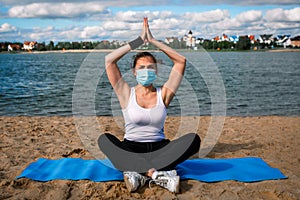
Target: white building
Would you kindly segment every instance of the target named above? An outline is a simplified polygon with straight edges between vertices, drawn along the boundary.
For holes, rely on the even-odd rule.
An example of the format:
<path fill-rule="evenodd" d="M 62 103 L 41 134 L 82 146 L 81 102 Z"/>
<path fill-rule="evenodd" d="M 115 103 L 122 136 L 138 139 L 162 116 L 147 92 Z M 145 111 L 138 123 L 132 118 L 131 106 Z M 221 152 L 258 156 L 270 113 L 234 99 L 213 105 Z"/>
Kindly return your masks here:
<path fill-rule="evenodd" d="M 13 51 L 13 47 L 9 44 L 8 47 L 8 51 Z"/>
<path fill-rule="evenodd" d="M 183 40 L 184 41 L 186 42 L 186 46 L 192 49 L 197 50 L 196 44 L 197 44 L 201 41 L 197 41 L 196 38 L 195 36 L 194 38 L 192 31 L 190 30 L 188 34 L 189 35 L 184 35 Z"/>
<path fill-rule="evenodd" d="M 260 35 L 259 40 L 260 43 L 269 44 L 271 44 L 272 40 L 273 42 L 272 34 L 263 34 L 265 35 Z"/>
<path fill-rule="evenodd" d="M 27 41 L 23 43 L 23 49 L 29 51 L 34 50 L 32 49 L 36 47 L 34 46 L 38 43 L 36 42 L 32 42 L 34 41 L 29 42 Z"/>
<path fill-rule="evenodd" d="M 173 41 L 177 39 L 178 41 L 178 38 L 172 37 L 166 37 L 165 40 L 166 43 L 169 44 L 175 42 Z"/>
<path fill-rule="evenodd" d="M 290 35 L 279 35 L 277 36 L 277 40 L 276 42 L 278 46 L 283 46 L 285 49 L 286 47 L 291 45 L 291 42 Z"/>
<path fill-rule="evenodd" d="M 234 43 L 236 44 L 239 40 L 239 35 L 233 35 L 229 37 L 229 40 Z"/>

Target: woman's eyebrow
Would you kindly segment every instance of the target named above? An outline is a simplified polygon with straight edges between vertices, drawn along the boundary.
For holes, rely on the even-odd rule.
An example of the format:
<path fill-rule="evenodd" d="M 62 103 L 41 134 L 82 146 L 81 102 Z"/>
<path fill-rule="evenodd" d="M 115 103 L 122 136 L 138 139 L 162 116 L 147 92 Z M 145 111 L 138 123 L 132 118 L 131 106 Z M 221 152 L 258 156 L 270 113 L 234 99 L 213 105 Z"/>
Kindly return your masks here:
<path fill-rule="evenodd" d="M 154 64 L 151 64 L 147 65 L 138 65 L 139 68 L 155 68 L 156 65 Z"/>

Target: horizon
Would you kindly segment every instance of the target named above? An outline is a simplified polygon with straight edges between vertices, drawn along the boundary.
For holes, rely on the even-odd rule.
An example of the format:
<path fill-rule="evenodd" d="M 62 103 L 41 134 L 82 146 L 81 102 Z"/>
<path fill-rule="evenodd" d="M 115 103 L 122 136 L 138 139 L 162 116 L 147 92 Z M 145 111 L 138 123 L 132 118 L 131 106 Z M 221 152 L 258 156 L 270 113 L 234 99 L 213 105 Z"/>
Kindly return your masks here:
<path fill-rule="evenodd" d="M 179 1 L 172 2 L 168 0 L 159 1 L 155 0 L 144 2 L 125 2 L 117 0 L 109 1 L 87 1 L 83 3 L 73 0 L 65 0 L 65 2 L 54 3 L 49 0 L 25 0 L 21 2 L 17 0 L 0 0 L 0 41 L 9 41 L 13 42 L 26 41 L 42 41 L 48 43 L 51 41 L 98 41 L 109 40 L 128 41 L 135 38 L 140 34 L 142 27 L 143 17 L 147 16 L 149 19 L 149 24 L 155 38 L 162 40 L 168 37 L 183 37 L 191 29 L 196 38 L 210 39 L 225 34 L 229 36 L 234 35 L 254 35 L 257 39 L 259 35 L 270 34 L 274 36 L 281 35 L 291 35 L 292 38 L 300 34 L 300 4 L 295 0 L 278 1 L 266 0 L 255 2 L 249 0 L 238 2 L 230 0 L 209 2 L 203 0 L 197 1 Z"/>

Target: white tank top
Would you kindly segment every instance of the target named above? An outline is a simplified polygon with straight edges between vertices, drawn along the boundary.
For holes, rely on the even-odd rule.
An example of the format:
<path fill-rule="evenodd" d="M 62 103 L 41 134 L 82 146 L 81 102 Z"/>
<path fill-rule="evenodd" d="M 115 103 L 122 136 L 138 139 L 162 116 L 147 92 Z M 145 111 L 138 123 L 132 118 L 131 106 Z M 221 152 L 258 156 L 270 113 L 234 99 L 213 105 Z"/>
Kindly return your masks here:
<path fill-rule="evenodd" d="M 131 92 L 130 97 L 127 108 L 122 110 L 125 122 L 125 134 L 124 138 L 131 141 L 142 142 L 154 142 L 159 141 L 165 138 L 164 133 L 164 125 L 167 113 L 166 108 L 162 99 L 161 92 L 161 88 L 156 88 L 157 94 L 157 102 L 155 107 L 151 108 L 144 108 L 139 105 L 136 100 L 135 88 L 131 88 Z"/>

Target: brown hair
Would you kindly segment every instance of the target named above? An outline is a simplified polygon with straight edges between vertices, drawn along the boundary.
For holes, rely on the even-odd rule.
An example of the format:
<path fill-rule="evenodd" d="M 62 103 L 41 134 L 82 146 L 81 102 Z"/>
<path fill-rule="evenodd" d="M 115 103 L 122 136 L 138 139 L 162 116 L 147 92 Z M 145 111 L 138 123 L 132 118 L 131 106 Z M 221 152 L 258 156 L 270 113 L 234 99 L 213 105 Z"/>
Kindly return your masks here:
<path fill-rule="evenodd" d="M 134 57 L 133 55 L 133 62 L 131 67 L 134 68 L 135 68 L 138 58 L 139 59 L 143 57 L 151 57 L 155 64 L 157 64 L 157 60 L 156 59 L 151 53 L 147 52 L 141 52 L 137 53 Z"/>

